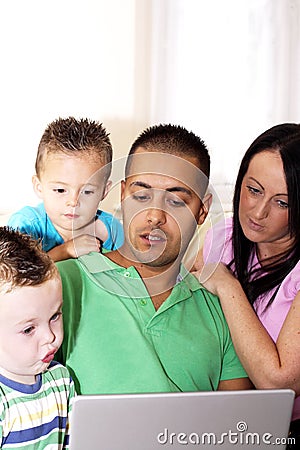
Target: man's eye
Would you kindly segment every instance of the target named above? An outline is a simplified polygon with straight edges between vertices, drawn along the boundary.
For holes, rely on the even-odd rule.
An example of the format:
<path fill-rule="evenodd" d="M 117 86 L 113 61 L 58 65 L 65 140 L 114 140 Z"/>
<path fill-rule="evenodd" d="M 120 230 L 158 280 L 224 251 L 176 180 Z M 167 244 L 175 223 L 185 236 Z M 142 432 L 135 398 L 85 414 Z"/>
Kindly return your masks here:
<path fill-rule="evenodd" d="M 168 201 L 172 206 L 177 207 L 185 207 L 186 205 L 186 203 L 184 201 L 180 200 L 173 199 L 169 199 Z"/>
<path fill-rule="evenodd" d="M 150 197 L 149 195 L 141 194 L 133 194 L 133 199 L 141 202 L 147 201 Z"/>

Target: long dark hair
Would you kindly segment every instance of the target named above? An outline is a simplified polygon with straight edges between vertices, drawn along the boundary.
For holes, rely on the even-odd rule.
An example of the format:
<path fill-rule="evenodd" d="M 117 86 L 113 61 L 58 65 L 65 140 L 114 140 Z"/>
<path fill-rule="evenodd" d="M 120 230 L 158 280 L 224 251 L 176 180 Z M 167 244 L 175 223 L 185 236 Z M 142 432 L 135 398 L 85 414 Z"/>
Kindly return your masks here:
<path fill-rule="evenodd" d="M 249 301 L 252 305 L 258 297 L 279 286 L 300 259 L 300 124 L 284 123 L 270 128 L 255 139 L 246 152 L 242 160 L 236 181 L 233 202 L 233 259 L 228 266 L 235 274 L 242 286 Z M 249 270 L 249 263 L 256 248 L 256 244 L 246 238 L 242 230 L 239 220 L 239 205 L 242 182 L 252 159 L 255 155 L 265 150 L 278 152 L 281 157 L 287 185 L 288 199 L 288 222 L 289 232 L 294 241 L 293 247 L 264 264 L 263 269 L 255 268 Z M 275 298 L 276 289 L 267 305 L 269 306 Z"/>

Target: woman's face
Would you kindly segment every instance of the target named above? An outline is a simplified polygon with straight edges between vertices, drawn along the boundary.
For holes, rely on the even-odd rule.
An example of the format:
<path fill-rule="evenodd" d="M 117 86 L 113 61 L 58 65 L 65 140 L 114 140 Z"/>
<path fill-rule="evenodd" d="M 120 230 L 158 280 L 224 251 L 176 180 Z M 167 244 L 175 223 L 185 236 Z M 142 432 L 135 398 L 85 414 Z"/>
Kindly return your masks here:
<path fill-rule="evenodd" d="M 271 244 L 277 247 L 283 251 L 287 249 L 291 242 L 290 234 L 288 228 L 288 197 L 286 181 L 282 161 L 279 153 L 266 150 L 254 156 L 250 162 L 249 166 L 242 183 L 239 207 L 239 218 L 242 229 L 245 235 L 249 240 L 258 244 L 258 249 L 260 244 Z M 279 252 L 274 251 L 273 255 Z M 273 256 L 269 253 L 267 256 Z"/>

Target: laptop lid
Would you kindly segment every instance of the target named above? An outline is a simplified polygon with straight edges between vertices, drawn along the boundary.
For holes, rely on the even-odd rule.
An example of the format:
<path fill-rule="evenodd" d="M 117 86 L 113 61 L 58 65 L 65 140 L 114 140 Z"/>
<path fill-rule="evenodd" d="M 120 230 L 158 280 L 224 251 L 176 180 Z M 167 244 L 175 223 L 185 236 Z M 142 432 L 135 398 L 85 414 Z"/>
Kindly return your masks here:
<path fill-rule="evenodd" d="M 149 394 L 77 396 L 74 401 L 70 426 L 70 450 L 155 450 L 193 448 L 219 448 L 223 450 L 246 448 L 270 449 L 270 445 L 276 446 L 276 449 L 284 449 L 287 442 L 287 438 L 295 393 L 291 390 L 255 390 Z"/>

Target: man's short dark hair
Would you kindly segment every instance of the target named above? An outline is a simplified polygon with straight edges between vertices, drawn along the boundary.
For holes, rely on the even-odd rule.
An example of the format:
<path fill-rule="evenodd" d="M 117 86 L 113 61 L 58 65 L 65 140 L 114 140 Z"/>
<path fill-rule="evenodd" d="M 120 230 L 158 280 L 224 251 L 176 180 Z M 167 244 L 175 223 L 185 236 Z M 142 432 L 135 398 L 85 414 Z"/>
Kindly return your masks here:
<path fill-rule="evenodd" d="M 171 154 L 183 158 L 187 156 L 195 158 L 198 162 L 199 168 L 209 179 L 210 171 L 210 156 L 206 145 L 203 140 L 192 132 L 181 126 L 169 124 L 158 124 L 150 127 L 144 130 L 133 143 L 129 152 L 129 156 L 135 153 L 138 148 L 142 148 L 149 152 L 158 152 Z M 125 175 L 128 175 L 130 158 L 128 158 L 125 171 Z"/>

